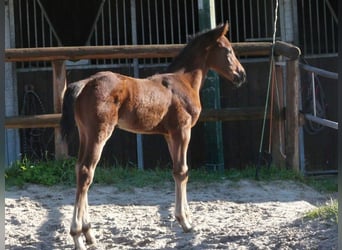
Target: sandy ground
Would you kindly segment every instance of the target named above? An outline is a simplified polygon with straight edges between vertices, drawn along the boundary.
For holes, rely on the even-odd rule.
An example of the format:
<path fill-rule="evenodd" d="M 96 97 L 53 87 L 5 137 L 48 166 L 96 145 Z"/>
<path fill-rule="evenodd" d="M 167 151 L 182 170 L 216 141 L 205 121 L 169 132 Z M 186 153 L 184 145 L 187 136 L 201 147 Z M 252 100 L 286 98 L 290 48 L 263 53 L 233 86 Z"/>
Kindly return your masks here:
<path fill-rule="evenodd" d="M 303 218 L 304 213 L 327 201 L 329 197 L 319 193 L 308 187 L 294 182 L 279 181 L 268 183 L 249 181 L 232 182 L 225 181 L 221 183 L 211 184 L 207 186 L 189 183 L 188 194 L 190 208 L 193 214 L 193 224 L 196 228 L 190 233 L 183 233 L 180 227 L 173 217 L 174 196 L 173 183 L 167 184 L 160 188 L 133 188 L 129 191 L 121 192 L 113 186 L 92 186 L 89 195 L 90 211 L 97 242 L 96 247 L 91 245 L 88 249 L 337 249 L 337 225 L 319 220 L 309 221 Z M 73 249 L 73 242 L 68 232 L 72 214 L 74 194 L 75 189 L 60 186 L 48 187 L 33 185 L 28 185 L 23 189 L 12 189 L 5 192 L 5 249 Z"/>

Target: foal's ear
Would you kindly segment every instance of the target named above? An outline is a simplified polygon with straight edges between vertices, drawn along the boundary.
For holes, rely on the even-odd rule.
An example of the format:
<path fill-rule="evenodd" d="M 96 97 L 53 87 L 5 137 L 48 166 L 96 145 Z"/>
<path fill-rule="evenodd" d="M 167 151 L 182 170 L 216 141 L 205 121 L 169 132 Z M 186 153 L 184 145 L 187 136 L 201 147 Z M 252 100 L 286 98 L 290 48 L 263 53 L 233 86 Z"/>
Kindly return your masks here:
<path fill-rule="evenodd" d="M 222 24 L 221 31 L 222 29 L 221 33 L 221 37 L 222 36 L 226 35 L 229 29 L 229 24 L 227 20 L 226 22 L 223 26 Z"/>

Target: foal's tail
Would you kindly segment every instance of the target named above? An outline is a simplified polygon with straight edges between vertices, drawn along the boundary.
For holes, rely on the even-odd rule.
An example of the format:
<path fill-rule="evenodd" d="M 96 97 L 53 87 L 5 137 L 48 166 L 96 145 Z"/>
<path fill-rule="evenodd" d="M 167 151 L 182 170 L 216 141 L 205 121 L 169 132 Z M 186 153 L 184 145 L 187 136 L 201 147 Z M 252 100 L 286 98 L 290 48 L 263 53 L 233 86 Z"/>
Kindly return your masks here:
<path fill-rule="evenodd" d="M 78 81 L 80 82 L 76 82 L 69 84 L 64 94 L 63 101 L 62 110 L 62 114 L 60 122 L 60 126 L 62 139 L 69 141 L 70 141 L 71 137 L 71 136 L 75 130 L 76 126 L 74 115 L 74 104 L 78 96 L 82 90 L 86 83 L 85 81 Z"/>

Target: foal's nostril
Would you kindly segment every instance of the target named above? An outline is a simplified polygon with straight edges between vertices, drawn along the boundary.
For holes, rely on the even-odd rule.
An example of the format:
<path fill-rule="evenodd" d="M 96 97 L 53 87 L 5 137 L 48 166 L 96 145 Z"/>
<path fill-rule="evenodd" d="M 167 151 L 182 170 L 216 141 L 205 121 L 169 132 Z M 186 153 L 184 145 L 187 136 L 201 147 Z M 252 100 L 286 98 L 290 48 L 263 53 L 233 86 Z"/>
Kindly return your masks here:
<path fill-rule="evenodd" d="M 246 81 L 246 75 L 245 71 L 239 71 L 235 73 L 234 76 L 234 82 L 240 85 Z"/>

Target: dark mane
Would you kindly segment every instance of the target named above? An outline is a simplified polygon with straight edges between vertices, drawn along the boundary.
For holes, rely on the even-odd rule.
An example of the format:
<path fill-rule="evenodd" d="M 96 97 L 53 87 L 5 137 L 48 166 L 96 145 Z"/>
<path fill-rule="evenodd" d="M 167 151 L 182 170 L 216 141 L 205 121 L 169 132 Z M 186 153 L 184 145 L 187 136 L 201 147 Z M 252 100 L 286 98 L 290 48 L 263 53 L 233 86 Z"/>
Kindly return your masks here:
<path fill-rule="evenodd" d="M 193 61 L 196 56 L 197 55 L 205 52 L 204 50 L 209 46 L 220 36 L 221 36 L 224 31 L 221 29 L 225 26 L 222 24 L 211 30 L 206 30 L 198 33 L 190 37 L 190 41 L 188 43 L 173 60 L 166 70 L 167 73 L 176 71 L 177 70 L 183 67 L 186 65 L 186 61 L 189 60 Z"/>

